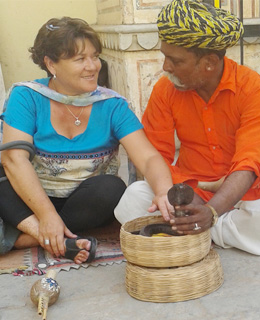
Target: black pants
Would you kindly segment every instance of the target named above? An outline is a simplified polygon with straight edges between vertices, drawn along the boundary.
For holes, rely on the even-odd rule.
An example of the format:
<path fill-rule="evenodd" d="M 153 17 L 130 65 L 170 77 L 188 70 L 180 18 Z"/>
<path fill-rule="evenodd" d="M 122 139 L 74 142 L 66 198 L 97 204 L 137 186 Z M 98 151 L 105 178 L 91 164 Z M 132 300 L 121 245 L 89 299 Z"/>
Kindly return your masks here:
<path fill-rule="evenodd" d="M 110 222 L 114 219 L 114 209 L 119 201 L 126 188 L 125 183 L 118 177 L 111 175 L 102 175 L 89 178 L 82 182 L 76 190 L 67 198 L 57 198 L 49 197 L 67 227 L 73 232 L 80 231 L 104 225 Z M 22 221 L 33 214 L 33 213 L 14 191 L 9 181 L 0 182 L 0 216 L 4 222 L 8 223 L 15 227 Z M 4 175 L 3 168 L 0 168 L 0 177 Z"/>

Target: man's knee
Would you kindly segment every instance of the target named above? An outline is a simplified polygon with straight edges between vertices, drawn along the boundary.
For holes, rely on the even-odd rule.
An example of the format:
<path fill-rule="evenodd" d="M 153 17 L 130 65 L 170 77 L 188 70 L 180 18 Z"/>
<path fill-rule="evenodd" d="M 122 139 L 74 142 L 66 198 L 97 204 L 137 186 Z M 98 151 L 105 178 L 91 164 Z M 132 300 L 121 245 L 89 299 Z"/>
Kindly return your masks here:
<path fill-rule="evenodd" d="M 138 181 L 131 184 L 126 190 L 123 195 L 114 211 L 115 216 L 118 221 L 122 224 L 126 222 L 136 218 L 142 216 L 146 213 L 148 208 L 151 204 L 152 199 L 153 197 L 153 193 L 149 185 L 144 181 Z"/>
<path fill-rule="evenodd" d="M 140 200 L 142 200 L 144 192 L 146 193 L 146 189 L 151 187 L 144 181 L 136 181 L 126 188 L 126 189 L 123 195 L 120 200 L 119 204 L 123 206 L 126 202 L 127 203 L 134 201 L 134 203 L 139 203 Z"/>

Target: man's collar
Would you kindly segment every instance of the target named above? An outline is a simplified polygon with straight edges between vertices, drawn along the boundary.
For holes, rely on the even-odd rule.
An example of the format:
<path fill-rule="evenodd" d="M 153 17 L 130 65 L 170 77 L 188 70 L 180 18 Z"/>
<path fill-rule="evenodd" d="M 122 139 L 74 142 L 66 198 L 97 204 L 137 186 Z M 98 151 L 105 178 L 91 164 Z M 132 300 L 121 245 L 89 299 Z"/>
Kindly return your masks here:
<path fill-rule="evenodd" d="M 231 60 L 226 57 L 224 57 L 224 68 L 222 77 L 218 86 L 217 90 L 220 91 L 228 89 L 234 92 L 234 93 L 236 92 L 235 77 L 235 73 L 234 66 Z"/>

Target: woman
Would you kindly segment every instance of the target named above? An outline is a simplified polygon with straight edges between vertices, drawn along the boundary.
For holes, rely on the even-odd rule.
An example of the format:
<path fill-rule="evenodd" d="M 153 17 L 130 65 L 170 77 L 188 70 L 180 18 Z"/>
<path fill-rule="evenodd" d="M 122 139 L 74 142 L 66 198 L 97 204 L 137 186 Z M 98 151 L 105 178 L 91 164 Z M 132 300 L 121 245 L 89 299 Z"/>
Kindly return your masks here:
<path fill-rule="evenodd" d="M 117 157 L 119 142 L 123 145 L 132 161 L 149 182 L 155 194 L 150 211 L 159 210 L 167 219 L 172 208 L 167 200 L 166 194 L 172 183 L 170 173 L 163 159 L 148 141 L 137 118 L 129 108 L 126 100 L 111 90 L 96 86 L 101 65 L 99 57 L 101 50 L 101 44 L 94 30 L 83 20 L 64 17 L 60 19 L 52 19 L 42 26 L 30 51 L 34 62 L 47 72 L 49 77 L 30 82 L 14 84 L 6 104 L 6 109 L 1 117 L 4 121 L 3 130 L 3 143 L 19 140 L 33 143 L 36 149 L 36 155 L 30 163 L 28 151 L 17 149 L 3 151 L 1 161 L 4 169 L 1 175 L 6 174 L 8 181 L 0 183 L 0 216 L 8 228 L 15 228 L 22 232 L 15 241 L 14 248 L 20 248 L 40 245 L 54 255 L 69 257 L 79 264 L 93 259 L 95 239 L 78 239 L 75 233 L 84 229 L 105 225 L 114 218 L 113 211 L 126 187 L 124 183 L 117 175 L 118 167 Z"/>

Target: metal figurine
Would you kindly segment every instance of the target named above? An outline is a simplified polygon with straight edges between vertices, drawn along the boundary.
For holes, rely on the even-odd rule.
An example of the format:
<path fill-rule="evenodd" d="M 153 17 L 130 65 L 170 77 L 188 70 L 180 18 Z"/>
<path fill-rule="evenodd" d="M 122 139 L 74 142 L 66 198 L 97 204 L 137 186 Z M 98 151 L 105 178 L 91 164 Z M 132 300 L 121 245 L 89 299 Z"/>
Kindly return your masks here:
<path fill-rule="evenodd" d="M 42 316 L 42 320 L 46 320 L 48 307 L 49 306 L 56 302 L 59 296 L 60 292 L 60 287 L 56 281 L 55 279 L 57 272 L 53 270 L 49 270 L 51 271 L 48 271 L 45 277 L 35 282 L 32 287 L 30 293 L 30 297 L 33 303 L 37 306 L 38 306 L 38 314 Z"/>

